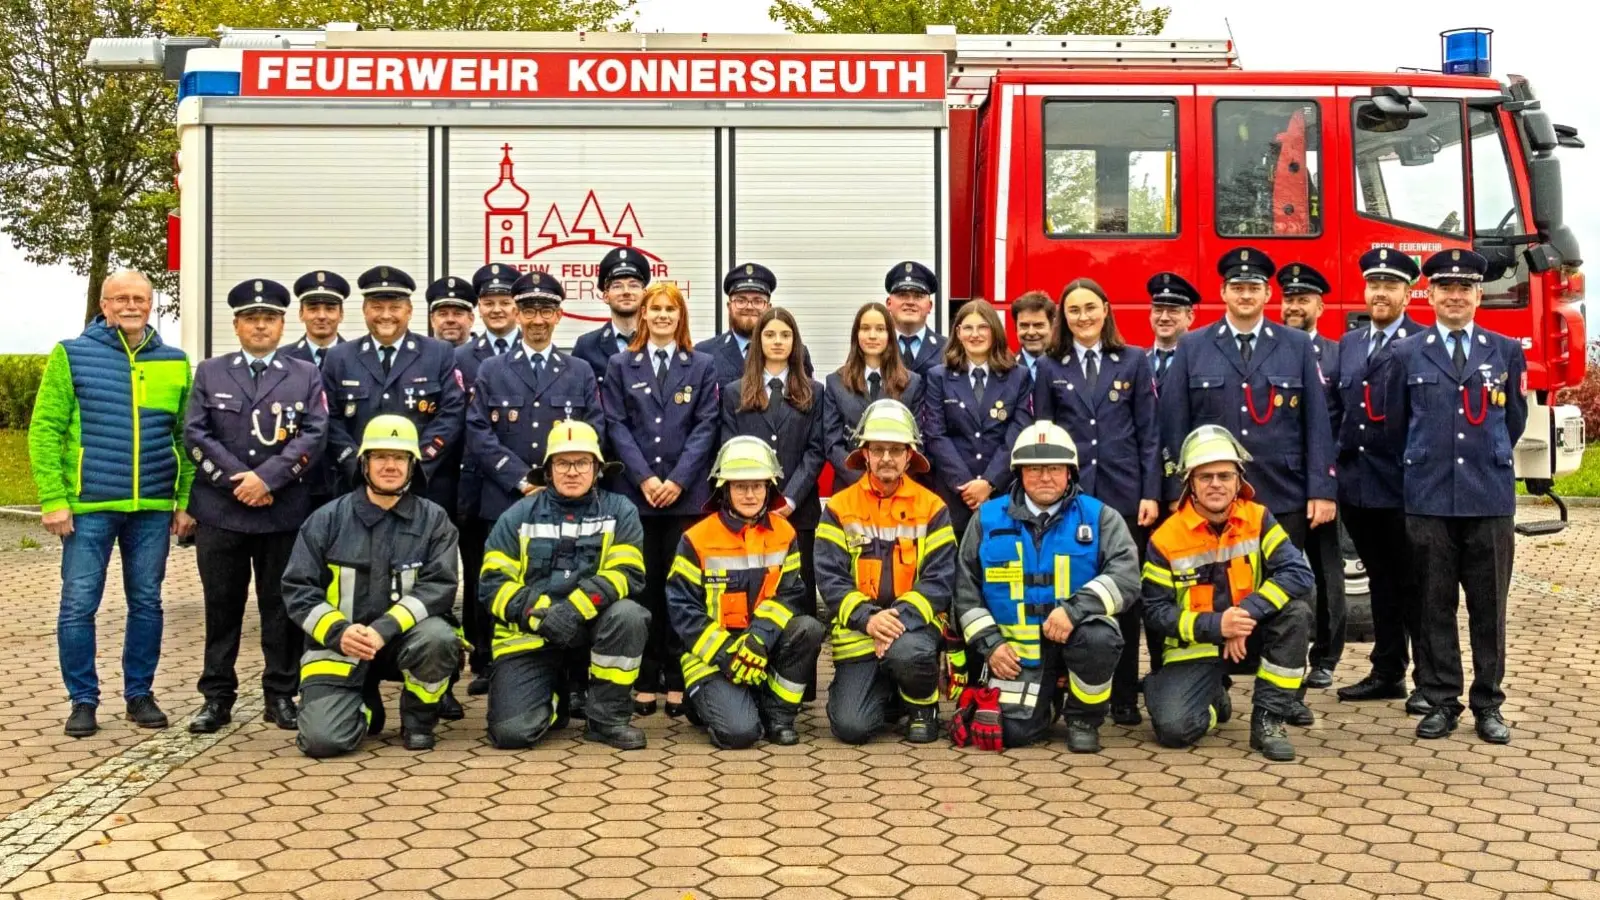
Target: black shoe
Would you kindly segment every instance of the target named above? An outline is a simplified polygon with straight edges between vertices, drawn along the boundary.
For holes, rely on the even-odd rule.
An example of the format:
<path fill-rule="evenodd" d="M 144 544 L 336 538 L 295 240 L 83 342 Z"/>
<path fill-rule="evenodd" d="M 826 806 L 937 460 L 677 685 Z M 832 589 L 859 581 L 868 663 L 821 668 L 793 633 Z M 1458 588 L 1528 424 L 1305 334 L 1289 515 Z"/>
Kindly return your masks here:
<path fill-rule="evenodd" d="M 491 672 L 486 670 L 475 673 L 474 677 L 470 682 L 467 691 L 469 696 L 482 696 L 488 693 L 490 686 L 490 680 Z"/>
<path fill-rule="evenodd" d="M 96 716 L 96 706 L 88 703 L 78 703 L 73 705 L 71 713 L 65 724 L 64 733 L 68 736 L 79 738 L 91 736 L 98 731 Z"/>
<path fill-rule="evenodd" d="M 1293 704 L 1290 714 L 1285 719 L 1286 723 L 1300 727 L 1310 727 L 1314 725 L 1316 720 L 1314 713 L 1303 701 L 1296 700 Z"/>
<path fill-rule="evenodd" d="M 438 715 L 441 720 L 452 721 L 457 721 L 464 718 L 465 712 L 460 703 L 453 695 L 453 685 L 442 697 L 438 705 Z"/>
<path fill-rule="evenodd" d="M 1456 730 L 1460 714 L 1441 707 L 1433 707 L 1419 722 L 1416 729 L 1417 737 L 1423 739 L 1436 739 L 1445 737 Z"/>
<path fill-rule="evenodd" d="M 1476 715 L 1476 732 L 1479 737 L 1486 742 L 1494 744 L 1509 744 L 1511 740 L 1511 731 L 1498 709 L 1492 709 Z"/>
<path fill-rule="evenodd" d="M 627 724 L 612 726 L 603 726 L 588 720 L 583 737 L 585 741 L 603 743 L 620 750 L 631 750 L 644 749 L 647 745 L 647 737 L 641 729 Z"/>
<path fill-rule="evenodd" d="M 1220 691 L 1213 704 L 1217 713 L 1217 722 L 1219 726 L 1231 720 L 1233 712 L 1233 708 L 1229 691 L 1225 688 Z"/>
<path fill-rule="evenodd" d="M 635 700 L 633 706 L 634 716 L 647 717 L 655 714 L 658 707 L 658 700 L 644 701 Z"/>
<path fill-rule="evenodd" d="M 430 731 L 410 731 L 402 728 L 402 742 L 405 749 L 413 751 L 423 751 L 433 749 L 436 743 L 435 735 Z"/>
<path fill-rule="evenodd" d="M 189 732 L 195 734 L 212 734 L 231 723 L 231 708 L 219 701 L 208 700 L 203 703 L 202 707 L 193 717 L 188 727 Z"/>
<path fill-rule="evenodd" d="M 914 706 L 910 712 L 906 732 L 906 741 L 915 744 L 931 743 L 938 739 L 940 732 L 940 722 L 938 714 L 938 705 L 934 704 Z"/>
<path fill-rule="evenodd" d="M 142 728 L 155 729 L 165 729 L 170 725 L 167 717 L 160 709 L 152 696 L 146 695 L 128 700 L 126 710 L 126 718 Z"/>
<path fill-rule="evenodd" d="M 1118 725 L 1129 726 L 1136 726 L 1142 724 L 1142 716 L 1136 704 L 1128 703 L 1126 704 L 1113 704 L 1111 708 L 1111 717 L 1113 722 Z"/>
<path fill-rule="evenodd" d="M 569 699 L 568 714 L 570 718 L 580 720 L 587 720 L 587 692 L 586 688 L 580 687 L 573 690 Z"/>
<path fill-rule="evenodd" d="M 386 720 L 386 713 L 381 696 L 375 691 L 363 694 L 363 701 L 369 712 L 368 729 L 367 736 L 372 737 L 380 735 L 385 730 Z"/>
<path fill-rule="evenodd" d="M 298 729 L 298 711 L 293 700 L 287 697 L 277 697 L 267 701 L 263 715 L 264 720 L 276 724 L 279 729 L 292 731 Z"/>
<path fill-rule="evenodd" d="M 1386 680 L 1372 673 L 1356 683 L 1339 689 L 1335 694 L 1339 700 L 1349 702 L 1376 700 L 1398 699 L 1406 696 L 1406 690 L 1401 682 Z"/>
<path fill-rule="evenodd" d="M 664 712 L 667 717 L 671 719 L 675 719 L 683 716 L 685 712 L 685 702 L 679 702 L 665 701 L 664 706 Z"/>
<path fill-rule="evenodd" d="M 1418 716 L 1426 715 L 1433 710 L 1433 704 L 1419 691 L 1413 691 L 1407 699 L 1405 705 L 1405 710 L 1408 714 Z"/>
<path fill-rule="evenodd" d="M 1102 750 L 1099 734 L 1098 723 L 1079 716 L 1067 716 L 1066 721 L 1067 729 L 1066 744 L 1070 752 L 1078 754 L 1089 754 L 1098 753 Z"/>
<path fill-rule="evenodd" d="M 1295 751 L 1289 739 L 1283 719 L 1268 710 L 1257 707 L 1252 714 L 1250 746 L 1271 761 L 1289 762 L 1295 760 Z"/>
<path fill-rule="evenodd" d="M 792 746 L 798 744 L 799 736 L 794 722 L 790 721 L 767 722 L 764 729 L 765 739 L 770 743 L 781 746 Z"/>
<path fill-rule="evenodd" d="M 1332 686 L 1333 678 L 1331 670 L 1324 668 L 1313 668 L 1304 681 L 1305 687 L 1316 689 L 1324 689 Z"/>

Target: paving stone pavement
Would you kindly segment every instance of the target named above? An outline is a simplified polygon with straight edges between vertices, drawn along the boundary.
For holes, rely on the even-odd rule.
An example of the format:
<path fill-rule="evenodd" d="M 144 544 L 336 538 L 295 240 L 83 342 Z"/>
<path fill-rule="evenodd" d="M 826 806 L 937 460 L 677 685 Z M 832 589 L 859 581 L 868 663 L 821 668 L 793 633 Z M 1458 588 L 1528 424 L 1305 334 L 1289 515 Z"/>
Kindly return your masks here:
<path fill-rule="evenodd" d="M 166 636 L 157 687 L 175 728 L 152 734 L 119 719 L 121 597 L 115 570 L 101 618 L 102 733 L 82 741 L 59 734 L 67 710 L 53 649 L 59 551 L 0 551 L 8 627 L 0 647 L 0 897 L 39 900 L 108 897 L 192 900 L 253 894 L 306 900 L 520 898 L 1033 898 L 1166 897 L 1181 900 L 1270 897 L 1334 900 L 1374 896 L 1600 898 L 1600 546 L 1600 510 L 1576 509 L 1573 529 L 1556 537 L 1518 540 L 1518 570 L 1509 607 L 1507 716 L 1517 731 L 1512 746 L 1486 746 L 1466 726 L 1449 740 L 1418 743 L 1398 702 L 1352 706 L 1313 691 L 1318 725 L 1294 734 L 1302 759 L 1275 765 L 1249 753 L 1247 715 L 1188 751 L 1164 750 L 1141 728 L 1104 727 L 1105 753 L 1072 757 L 1056 742 L 1001 755 L 882 740 L 857 749 L 829 737 L 819 704 L 804 715 L 801 746 L 719 752 L 685 723 L 651 717 L 649 750 L 622 754 L 561 732 L 531 752 L 496 752 L 483 738 L 483 699 L 466 698 L 468 718 L 444 727 L 435 752 L 407 754 L 391 732 L 348 759 L 317 762 L 300 757 L 289 735 L 251 716 L 220 736 L 191 740 L 182 727 L 195 708 L 203 613 L 191 549 L 174 551 L 166 591 Z M 1353 645 L 1337 678 L 1342 685 L 1364 674 L 1367 645 Z M 246 687 L 260 674 L 250 630 L 240 662 Z"/>

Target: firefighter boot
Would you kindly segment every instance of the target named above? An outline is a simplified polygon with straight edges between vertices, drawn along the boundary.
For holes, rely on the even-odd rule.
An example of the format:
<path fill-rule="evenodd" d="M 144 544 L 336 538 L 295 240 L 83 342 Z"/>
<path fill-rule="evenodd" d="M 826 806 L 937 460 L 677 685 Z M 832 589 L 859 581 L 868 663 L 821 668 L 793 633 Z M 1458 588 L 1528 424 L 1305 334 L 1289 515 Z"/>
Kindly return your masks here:
<path fill-rule="evenodd" d="M 906 739 L 909 743 L 918 744 L 932 743 L 939 738 L 940 726 L 937 703 L 910 705 L 910 713 L 906 731 Z"/>
<path fill-rule="evenodd" d="M 798 745 L 799 739 L 796 723 L 798 708 L 769 697 L 763 699 L 760 712 L 765 738 L 769 743 L 782 746 Z"/>
<path fill-rule="evenodd" d="M 629 715 L 632 705 L 630 687 L 597 679 L 591 679 L 587 695 L 584 740 L 606 744 L 620 750 L 644 749 L 648 739 L 642 730 L 631 725 Z"/>
<path fill-rule="evenodd" d="M 1099 722 L 1084 716 L 1068 715 L 1066 719 L 1067 732 L 1066 744 L 1070 752 L 1081 754 L 1099 753 L 1102 749 L 1099 734 Z"/>
<path fill-rule="evenodd" d="M 1260 752 L 1269 760 L 1285 762 L 1295 760 L 1295 751 L 1289 739 L 1283 718 L 1270 711 L 1258 706 L 1252 713 L 1250 747 Z"/>

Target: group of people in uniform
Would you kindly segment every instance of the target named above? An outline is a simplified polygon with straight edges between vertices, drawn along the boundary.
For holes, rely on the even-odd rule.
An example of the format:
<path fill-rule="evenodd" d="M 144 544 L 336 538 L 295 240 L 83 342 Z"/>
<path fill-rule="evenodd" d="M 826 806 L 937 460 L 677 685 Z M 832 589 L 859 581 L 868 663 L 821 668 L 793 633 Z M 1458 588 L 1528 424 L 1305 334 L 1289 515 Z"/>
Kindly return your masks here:
<path fill-rule="evenodd" d="M 1200 293 L 1175 272 L 1148 280 L 1153 346 L 1148 352 L 1122 340 L 1108 293 L 1090 278 L 1017 298 L 1008 309 L 1021 346 L 1013 353 L 999 311 L 981 299 L 963 304 L 944 336 L 928 325 L 938 279 L 914 260 L 887 272 L 884 299 L 856 312 L 845 364 L 818 381 L 796 317 L 773 301 L 778 278 L 764 265 L 739 264 L 723 280 L 729 331 L 693 344 L 683 292 L 652 280 L 645 256 L 627 247 L 606 254 L 598 276 L 611 319 L 564 351 L 553 344 L 566 292 L 553 276 L 497 264 L 425 288 L 433 338 L 410 330 L 415 281 L 395 266 L 373 266 L 351 284 L 332 271 L 311 271 L 292 284 L 247 279 L 228 294 L 241 349 L 200 363 L 184 417 L 207 615 L 203 705 L 190 730 L 215 732 L 231 719 L 241 618 L 252 573 L 261 609 L 266 714 L 316 757 L 347 753 L 385 726 L 380 682 L 402 681 L 401 730 L 406 748 L 431 748 L 437 721 L 464 715 L 452 688 L 470 667 L 469 695 L 487 695 L 488 735 L 497 748 L 529 747 L 571 718 L 584 720 L 584 738 L 627 750 L 646 746 L 637 716 L 686 716 L 722 748 L 798 742 L 797 715 L 815 694 L 820 646 L 828 642 L 834 667 L 825 716 L 840 741 L 860 744 L 901 723 L 911 743 L 940 737 L 940 698 L 956 701 L 947 729 L 957 743 L 996 749 L 1037 741 L 1062 717 L 1070 750 L 1098 752 L 1101 720 L 1140 724 L 1140 694 L 1160 744 L 1186 747 L 1231 718 L 1231 676 L 1255 675 L 1250 745 L 1274 761 L 1295 757 L 1287 726 L 1313 725 L 1306 690 L 1331 686 L 1343 647 L 1341 520 L 1368 568 L 1376 633 L 1370 674 L 1338 691 L 1342 701 L 1406 698 L 1421 738 L 1448 735 L 1463 712 L 1456 587 L 1465 586 L 1475 678 L 1468 700 L 1484 741 L 1510 740 L 1501 712 L 1505 603 L 1512 563 L 1513 449 L 1526 420 L 1520 346 L 1473 323 L 1487 263 L 1471 250 L 1445 250 L 1423 263 L 1384 247 L 1360 256 L 1370 322 L 1335 340 L 1315 333 L 1327 278 L 1243 246 L 1221 259 L 1223 318 L 1191 330 Z M 1413 281 L 1425 273 L 1437 325 L 1423 328 L 1405 314 Z M 344 304 L 359 293 L 367 334 L 349 342 L 338 337 Z M 296 304 L 306 336 L 282 346 L 284 319 Z M 1264 317 L 1275 279 L 1283 294 L 1281 323 Z M 818 496 L 825 462 L 833 468 L 833 495 Z"/>

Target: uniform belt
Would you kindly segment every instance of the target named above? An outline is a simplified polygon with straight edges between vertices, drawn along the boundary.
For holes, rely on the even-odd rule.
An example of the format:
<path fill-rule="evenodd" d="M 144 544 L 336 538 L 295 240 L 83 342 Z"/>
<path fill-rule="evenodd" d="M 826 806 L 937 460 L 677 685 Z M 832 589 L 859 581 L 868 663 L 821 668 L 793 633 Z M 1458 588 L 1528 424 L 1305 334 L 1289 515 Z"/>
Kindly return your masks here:
<path fill-rule="evenodd" d="M 1031 603 L 1022 605 L 1025 615 L 1030 616 L 1045 617 L 1059 607 L 1054 603 Z"/>
<path fill-rule="evenodd" d="M 1025 587 L 1050 587 L 1054 585 L 1055 577 L 1053 573 L 1045 572 L 1036 572 L 1026 574 L 1024 580 Z"/>

